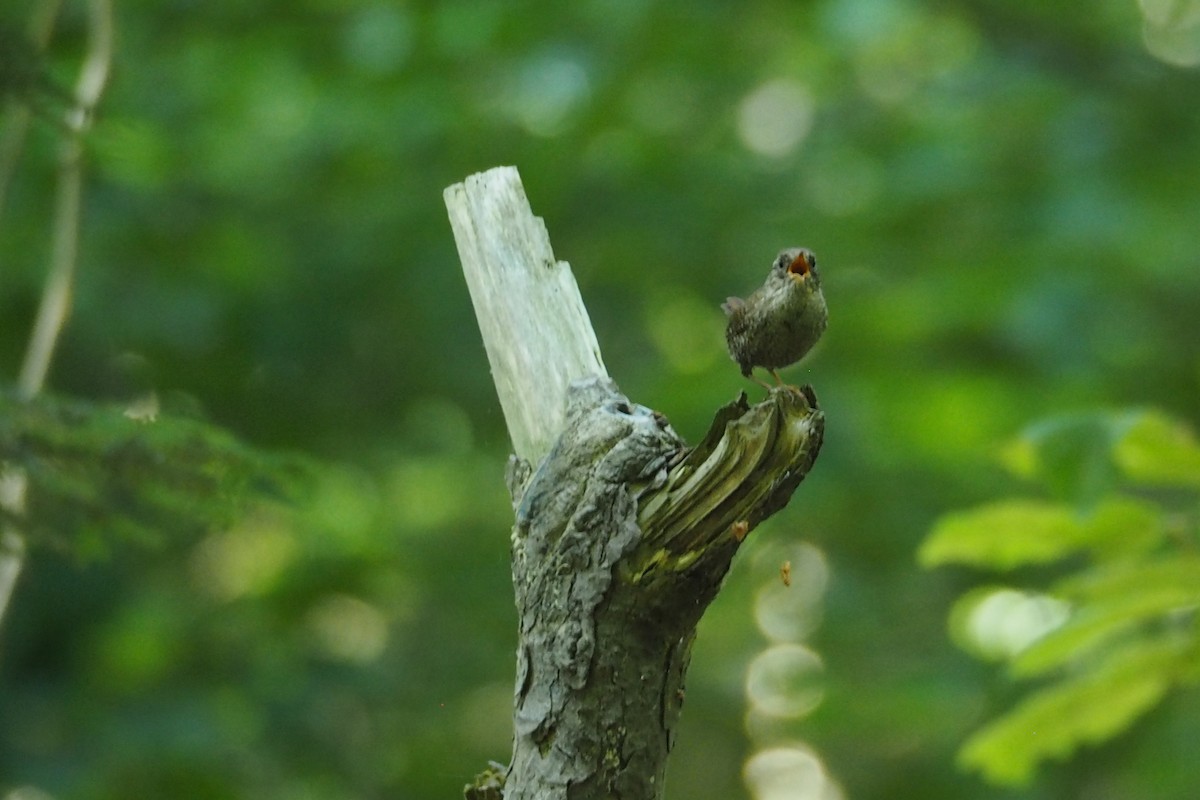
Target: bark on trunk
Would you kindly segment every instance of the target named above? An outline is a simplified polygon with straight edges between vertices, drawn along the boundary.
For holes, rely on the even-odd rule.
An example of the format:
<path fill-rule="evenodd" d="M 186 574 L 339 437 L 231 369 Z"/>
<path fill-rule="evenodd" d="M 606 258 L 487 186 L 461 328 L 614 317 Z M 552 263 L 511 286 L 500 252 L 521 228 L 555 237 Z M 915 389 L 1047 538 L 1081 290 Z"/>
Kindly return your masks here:
<path fill-rule="evenodd" d="M 513 578 L 519 617 L 513 751 L 511 765 L 487 771 L 466 787 L 466 797 L 517 800 L 628 798 L 654 800 L 662 796 L 665 767 L 684 697 L 684 682 L 697 622 L 715 595 L 742 540 L 761 521 L 784 506 L 815 461 L 823 435 L 823 417 L 810 387 L 774 389 L 764 402 L 749 407 L 745 394 L 717 412 L 706 439 L 689 449 L 659 412 L 628 401 L 606 375 L 568 265 L 553 260 L 543 226 L 530 214 L 515 169 L 501 169 L 473 177 L 445 192 L 465 270 L 492 274 L 491 280 L 467 275 L 515 449 L 507 475 L 515 516 L 512 538 Z M 497 329 L 496 319 L 523 319 L 520 337 Z M 498 297 L 497 286 L 516 290 Z"/>

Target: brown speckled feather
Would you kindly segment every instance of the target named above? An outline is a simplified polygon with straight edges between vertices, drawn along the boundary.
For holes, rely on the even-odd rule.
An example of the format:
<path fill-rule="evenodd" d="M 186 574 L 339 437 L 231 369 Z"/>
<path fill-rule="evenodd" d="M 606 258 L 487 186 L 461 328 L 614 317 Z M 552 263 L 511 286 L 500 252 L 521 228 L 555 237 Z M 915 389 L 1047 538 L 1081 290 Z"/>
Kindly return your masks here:
<path fill-rule="evenodd" d="M 740 367 L 743 375 L 752 376 L 753 367 L 765 368 L 771 372 L 799 361 L 817 342 L 827 326 L 827 312 L 815 259 L 811 252 L 802 248 L 792 248 L 781 252 L 775 260 L 764 284 L 746 299 L 730 297 L 722 306 L 728 317 L 726 339 L 731 357 Z"/>

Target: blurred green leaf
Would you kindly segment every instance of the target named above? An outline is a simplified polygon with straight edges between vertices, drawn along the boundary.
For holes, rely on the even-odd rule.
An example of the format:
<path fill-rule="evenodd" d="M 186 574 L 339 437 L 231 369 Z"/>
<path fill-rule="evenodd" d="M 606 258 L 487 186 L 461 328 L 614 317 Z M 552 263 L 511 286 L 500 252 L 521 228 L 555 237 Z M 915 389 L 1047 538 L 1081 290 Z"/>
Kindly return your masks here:
<path fill-rule="evenodd" d="M 926 567 L 955 563 L 1006 570 L 1025 565 L 1050 563 L 1083 549 L 1090 549 L 1100 553 L 1124 552 L 1152 546 L 1162 537 L 1161 525 L 1156 509 L 1141 502 L 1123 498 L 1111 498 L 1087 512 L 1079 512 L 1067 505 L 1031 499 L 1018 499 L 999 501 L 966 511 L 947 514 L 939 520 L 918 551 L 919 562 Z"/>
<path fill-rule="evenodd" d="M 1181 652 L 1180 642 L 1173 638 L 1151 644 L 1139 644 L 1113 653 L 1086 673 L 1062 681 L 1035 693 L 1018 703 L 1014 709 L 975 733 L 965 744 L 960 755 L 960 762 L 965 766 L 979 770 L 993 782 L 1018 786 L 1027 786 L 1037 765 L 1044 760 L 1068 757 L 1081 745 L 1101 742 L 1124 729 L 1135 719 L 1160 701 L 1172 683 Z"/>
<path fill-rule="evenodd" d="M 1115 596 L 1133 595 L 1154 590 L 1179 591 L 1195 600 L 1200 600 L 1200 558 L 1191 553 L 1180 553 L 1171 551 L 1152 560 L 1118 563 L 1081 571 L 1056 583 L 1055 592 L 1078 602 L 1103 602 Z"/>
<path fill-rule="evenodd" d="M 1190 626 L 1190 613 L 1200 605 L 1200 560 L 1185 562 L 1172 560 L 1148 564 L 1137 563 L 1116 565 L 1102 570 L 1090 570 L 1059 584 L 1059 595 L 1077 603 L 1068 621 L 1040 638 L 1013 658 L 1011 672 L 1018 677 L 1030 677 L 1095 657 L 1097 650 L 1137 631 L 1138 626 L 1146 624 L 1157 625 L 1174 612 L 1185 612 L 1182 623 Z"/>
<path fill-rule="evenodd" d="M 919 550 L 918 557 L 921 564 L 927 567 L 950 563 L 958 563 L 1007 569 L 1030 563 L 1047 563 L 1056 560 L 1082 546 L 1081 528 L 1070 508 L 1050 502 L 1018 499 L 993 503 L 968 511 L 949 514 L 940 519 Z"/>
<path fill-rule="evenodd" d="M 1044 484 L 1055 496 L 1071 502 L 1090 503 L 1114 487 L 1118 476 L 1112 453 L 1113 443 L 1124 431 L 1128 423 L 1123 415 L 1096 413 L 1066 415 L 1052 418 L 1031 426 L 1001 451 L 1001 460 L 1014 475 Z"/>
<path fill-rule="evenodd" d="M 1115 459 L 1125 476 L 1138 484 L 1200 488 L 1200 445 L 1190 429 L 1158 412 L 1148 411 L 1136 416 L 1126 433 L 1115 443 Z"/>
<path fill-rule="evenodd" d="M 1020 678 L 1060 676 L 973 735 L 960 751 L 960 762 L 1000 784 L 1026 785 L 1040 761 L 1069 756 L 1080 744 L 1101 742 L 1121 732 L 1174 687 L 1194 680 L 1198 670 L 1196 616 L 1200 603 L 1200 556 L 1178 548 L 1179 532 L 1196 528 L 1195 495 L 1189 494 L 1178 511 L 1165 503 L 1121 495 L 1123 477 L 1135 483 L 1191 487 L 1200 473 L 1200 450 L 1187 429 L 1155 411 L 1073 415 L 1033 426 L 1005 451 L 1005 461 L 1014 473 L 1036 481 L 1070 503 L 1020 499 L 1002 500 L 941 518 L 918 553 L 924 565 L 956 562 L 1000 570 L 1058 562 L 1070 572 L 1039 592 L 994 586 L 970 590 L 954 605 L 949 619 L 955 640 L 981 658 L 1008 660 L 1011 675 Z M 1044 609 L 1037 604 L 1043 600 L 1057 604 Z"/>
<path fill-rule="evenodd" d="M 1093 557 L 1098 560 L 1105 560 L 1121 558 L 1130 554 L 1147 552 L 1162 543 L 1166 537 L 1162 508 L 1142 500 L 1114 494 L 1090 509 L 1080 513 L 1086 529 L 1084 534 Z"/>

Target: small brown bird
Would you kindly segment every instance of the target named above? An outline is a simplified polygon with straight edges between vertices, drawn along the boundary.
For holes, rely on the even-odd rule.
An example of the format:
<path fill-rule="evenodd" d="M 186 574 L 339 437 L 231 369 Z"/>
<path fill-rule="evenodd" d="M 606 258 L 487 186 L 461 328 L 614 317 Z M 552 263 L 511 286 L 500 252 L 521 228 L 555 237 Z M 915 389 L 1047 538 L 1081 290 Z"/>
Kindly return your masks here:
<path fill-rule="evenodd" d="M 827 326 L 827 310 L 821 287 L 816 258 L 812 252 L 803 248 L 791 248 L 778 253 L 764 284 L 747 298 L 729 297 L 722 307 L 728 317 L 726 340 L 731 357 L 740 367 L 743 375 L 769 389 L 770 385 L 754 377 L 752 371 L 755 366 L 768 370 L 782 387 L 777 370 L 800 360 L 817 342 Z"/>

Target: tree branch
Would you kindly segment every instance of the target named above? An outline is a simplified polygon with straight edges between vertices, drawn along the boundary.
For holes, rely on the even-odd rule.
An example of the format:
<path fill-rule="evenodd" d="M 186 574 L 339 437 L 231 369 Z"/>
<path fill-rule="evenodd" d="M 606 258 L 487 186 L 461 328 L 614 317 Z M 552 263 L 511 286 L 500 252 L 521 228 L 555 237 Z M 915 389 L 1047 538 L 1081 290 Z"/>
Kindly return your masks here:
<path fill-rule="evenodd" d="M 89 0 L 89 44 L 75 88 L 75 103 L 64 119 L 65 135 L 60 155 L 58 191 L 54 220 L 51 260 L 40 306 L 17 384 L 17 396 L 23 400 L 32 399 L 42 390 L 58 339 L 69 312 L 77 258 L 83 181 L 83 138 L 91 123 L 92 115 L 106 85 L 113 54 L 113 24 L 111 0 Z M 8 525 L 0 529 L 0 617 L 2 621 L 21 570 L 26 547 L 21 535 Z M 15 514 L 22 514 L 25 506 L 26 476 L 22 471 L 7 468 L 0 463 L 0 508 Z M 47 37 L 53 16 L 52 11 L 43 11 Z M 21 142 L 16 141 L 12 155 L 15 160 Z M 51 4 L 43 4 L 40 8 L 47 9 Z"/>
<path fill-rule="evenodd" d="M 568 263 L 556 262 L 543 221 L 532 214 L 515 167 L 499 167 L 447 188 L 444 194 L 462 265 L 516 455 L 534 463 L 547 452 L 562 426 L 567 388 L 571 381 L 589 375 L 607 375 L 587 313 Z"/>
<path fill-rule="evenodd" d="M 660 413 L 628 401 L 601 370 L 570 383 L 560 408 L 549 407 L 558 389 L 545 390 L 537 379 L 544 372 L 565 378 L 582 370 L 582 352 L 601 364 L 593 335 L 565 263 L 554 280 L 573 289 L 568 303 L 529 300 L 534 278 L 508 273 L 488 285 L 480 323 L 516 450 L 507 477 L 513 499 L 512 568 L 519 619 L 513 757 L 509 767 L 484 771 L 465 792 L 473 800 L 600 800 L 614 797 L 654 800 L 661 797 L 666 764 L 684 697 L 684 680 L 698 620 L 717 592 L 739 546 L 753 527 L 784 506 L 814 463 L 822 441 L 824 420 L 811 388 L 772 390 L 765 402 L 749 407 L 745 395 L 718 411 L 706 439 L 690 450 Z M 515 172 L 505 170 L 502 183 L 478 182 L 472 208 L 490 210 L 472 215 L 472 225 L 454 224 L 477 311 L 481 307 L 470 261 L 504 263 L 506 269 L 536 273 L 552 264 L 546 242 L 542 258 L 511 255 L 531 230 L 546 234 L 529 210 Z M 517 334 L 497 322 L 531 314 Z M 490 190 L 521 202 L 487 199 Z M 553 442 L 546 452 L 531 440 Z M 528 360 L 531 352 L 549 361 Z"/>
<path fill-rule="evenodd" d="M 69 311 L 77 259 L 83 175 L 82 167 L 83 137 L 91 122 L 92 113 L 104 89 L 112 58 L 113 33 L 111 0 L 91 0 L 89 4 L 90 20 L 89 49 L 82 66 L 75 90 L 76 104 L 65 116 L 66 133 L 60 156 L 60 172 L 53 233 L 51 263 L 33 332 L 17 384 L 18 395 L 30 399 L 41 390 L 52 359 L 54 349 Z"/>

